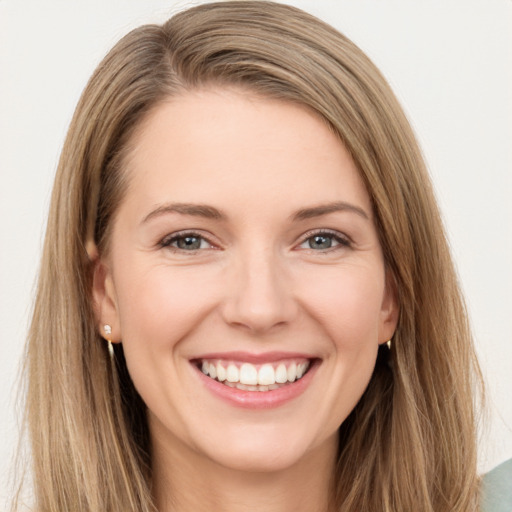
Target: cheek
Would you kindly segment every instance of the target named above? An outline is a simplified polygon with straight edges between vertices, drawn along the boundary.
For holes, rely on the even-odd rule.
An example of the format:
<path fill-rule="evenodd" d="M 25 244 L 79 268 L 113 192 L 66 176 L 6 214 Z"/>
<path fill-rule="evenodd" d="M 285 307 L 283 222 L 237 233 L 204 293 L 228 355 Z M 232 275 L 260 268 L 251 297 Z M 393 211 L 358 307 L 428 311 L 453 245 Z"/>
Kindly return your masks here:
<path fill-rule="evenodd" d="M 318 272 L 314 279 L 309 286 L 302 288 L 301 295 L 304 307 L 317 321 L 339 348 L 346 350 L 359 350 L 365 343 L 376 344 L 378 339 L 379 326 L 381 317 L 381 309 L 384 290 L 384 271 L 377 266 L 370 267 L 361 266 L 348 268 L 333 268 L 326 272 Z"/>
<path fill-rule="evenodd" d="M 117 268 L 117 300 L 120 319 L 122 342 L 128 370 L 136 388 L 146 404 L 151 411 L 170 411 L 174 427 L 178 429 L 184 427 L 177 411 L 183 397 L 173 395 L 172 390 L 179 389 L 184 379 L 184 365 L 178 364 L 183 358 L 183 348 L 187 345 L 180 343 L 197 328 L 216 304 L 219 285 L 218 281 L 194 269 L 175 269 L 165 264 L 145 267 L 137 261 L 127 262 Z"/>
<path fill-rule="evenodd" d="M 204 275 L 196 269 L 181 268 L 177 269 L 164 265 L 155 266 L 146 271 L 142 266 L 135 264 L 126 264 L 120 271 L 125 275 L 119 275 L 118 304 L 123 340 L 126 349 L 149 350 L 172 346 L 193 330 L 198 323 L 215 305 L 220 284 L 209 275 Z"/>
<path fill-rule="evenodd" d="M 335 431 L 355 407 L 367 387 L 374 369 L 378 350 L 378 338 L 382 301 L 384 290 L 384 272 L 380 272 L 378 266 L 370 268 L 366 267 L 338 268 L 321 278 L 315 279 L 314 287 L 310 287 L 307 301 L 304 302 L 304 306 L 324 332 L 326 341 L 323 346 L 325 355 L 324 364 L 329 380 L 330 393 L 326 393 L 322 406 L 324 415 L 330 419 L 325 425 L 326 433 Z"/>

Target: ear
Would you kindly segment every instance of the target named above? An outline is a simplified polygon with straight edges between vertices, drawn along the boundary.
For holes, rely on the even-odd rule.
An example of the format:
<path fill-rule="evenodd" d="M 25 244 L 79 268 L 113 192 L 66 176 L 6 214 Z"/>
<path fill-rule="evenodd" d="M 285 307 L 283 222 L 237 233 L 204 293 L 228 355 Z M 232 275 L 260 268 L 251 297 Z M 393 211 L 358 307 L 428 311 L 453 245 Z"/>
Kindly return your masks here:
<path fill-rule="evenodd" d="M 380 316 L 378 343 L 383 344 L 389 341 L 393 336 L 397 326 L 399 315 L 399 309 L 397 288 L 395 279 L 390 271 L 386 271 L 385 282 L 385 287 L 381 309 Z"/>
<path fill-rule="evenodd" d="M 104 325 L 111 325 L 112 332 L 109 337 L 113 343 L 121 342 L 121 334 L 118 309 L 114 283 L 111 269 L 105 261 L 101 258 L 97 257 L 94 262 L 93 281 L 93 298 L 94 310 L 99 332 L 105 337 Z"/>

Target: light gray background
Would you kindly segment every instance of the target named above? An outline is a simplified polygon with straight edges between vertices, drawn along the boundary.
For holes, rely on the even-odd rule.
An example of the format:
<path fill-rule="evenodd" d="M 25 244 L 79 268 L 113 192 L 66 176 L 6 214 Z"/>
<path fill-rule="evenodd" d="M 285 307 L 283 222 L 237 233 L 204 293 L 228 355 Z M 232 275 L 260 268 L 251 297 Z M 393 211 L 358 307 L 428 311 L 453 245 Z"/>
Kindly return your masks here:
<path fill-rule="evenodd" d="M 472 320 L 478 351 L 488 387 L 489 411 L 480 446 L 480 466 L 483 471 L 512 456 L 512 95 L 512 0 L 297 0 L 288 2 L 316 14 L 352 38 L 379 66 L 397 93 L 418 135 L 435 183 Z M 0 503 L 9 492 L 5 484 L 18 431 L 15 412 L 16 378 L 29 316 L 52 181 L 63 140 L 77 100 L 94 67 L 113 44 L 130 29 L 143 23 L 164 21 L 171 13 L 198 2 L 150 0 L 0 0 L 0 479 Z"/>

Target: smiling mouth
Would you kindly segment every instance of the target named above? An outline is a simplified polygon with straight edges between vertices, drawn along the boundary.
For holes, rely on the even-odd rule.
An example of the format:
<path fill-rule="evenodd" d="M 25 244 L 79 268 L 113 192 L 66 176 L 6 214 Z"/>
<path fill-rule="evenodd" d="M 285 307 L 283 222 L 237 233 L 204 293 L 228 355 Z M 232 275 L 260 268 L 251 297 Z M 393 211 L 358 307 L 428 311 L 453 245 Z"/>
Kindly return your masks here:
<path fill-rule="evenodd" d="M 307 373 L 311 366 L 311 360 L 301 358 L 257 365 L 246 362 L 242 362 L 219 360 L 211 360 L 203 359 L 196 362 L 198 368 L 208 377 L 227 386 L 245 391 L 266 392 L 279 389 L 299 380 Z"/>

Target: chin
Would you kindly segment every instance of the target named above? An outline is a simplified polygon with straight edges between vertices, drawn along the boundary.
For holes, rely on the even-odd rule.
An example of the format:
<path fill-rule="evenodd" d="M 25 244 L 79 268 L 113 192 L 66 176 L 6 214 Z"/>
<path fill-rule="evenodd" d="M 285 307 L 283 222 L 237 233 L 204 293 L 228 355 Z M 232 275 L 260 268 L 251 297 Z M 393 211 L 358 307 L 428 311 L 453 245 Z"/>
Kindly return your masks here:
<path fill-rule="evenodd" d="M 285 471 L 300 463 L 302 457 L 295 453 L 291 453 L 287 450 L 281 450 L 278 452 L 268 450 L 256 452 L 253 448 L 242 452 L 234 452 L 219 454 L 215 454 L 212 460 L 223 467 L 234 471 L 252 473 L 272 473 Z"/>
<path fill-rule="evenodd" d="M 266 473 L 274 473 L 286 470 L 307 462 L 319 446 L 309 441 L 311 436 L 297 431 L 291 436 L 288 430 L 282 433 L 274 432 L 270 433 L 267 428 L 257 429 L 249 427 L 248 432 L 235 434 L 228 432 L 221 442 L 209 444 L 207 452 L 210 459 L 224 468 L 243 472 Z"/>

